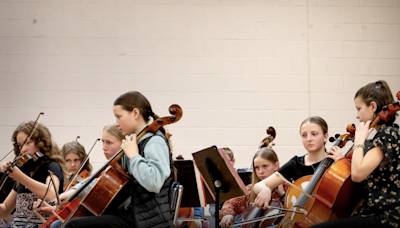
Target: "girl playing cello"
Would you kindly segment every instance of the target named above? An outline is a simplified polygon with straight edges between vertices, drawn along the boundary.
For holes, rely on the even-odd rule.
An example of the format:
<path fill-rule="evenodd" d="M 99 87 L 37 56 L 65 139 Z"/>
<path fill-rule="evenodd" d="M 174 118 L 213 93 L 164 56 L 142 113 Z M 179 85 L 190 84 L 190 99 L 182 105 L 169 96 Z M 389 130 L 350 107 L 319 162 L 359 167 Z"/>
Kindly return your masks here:
<path fill-rule="evenodd" d="M 148 133 L 141 138 L 137 144 L 136 139 L 136 135 L 146 128 L 150 117 L 157 120 L 158 116 L 154 114 L 148 101 L 143 95 L 138 92 L 129 92 L 118 97 L 114 104 L 113 111 L 116 118 L 116 124 L 122 134 L 126 136 L 121 147 L 124 151 L 125 155 L 121 158 L 121 163 L 132 176 L 132 193 L 130 197 L 111 214 L 105 214 L 95 217 L 94 216 L 75 218 L 69 221 L 66 225 L 67 228 L 88 227 L 160 227 L 173 227 L 169 201 L 169 191 L 173 181 L 172 162 L 168 144 L 164 135 L 164 130 L 162 127 L 156 134 Z M 132 139 L 128 136 L 131 135 Z"/>
<path fill-rule="evenodd" d="M 394 114 L 388 122 L 381 121 L 374 127 L 377 132 L 367 150 L 364 156 L 364 142 L 373 129 L 370 126 L 371 122 L 382 109 L 383 106 L 390 104 L 394 101 L 391 91 L 387 83 L 381 80 L 377 82 L 368 84 L 357 91 L 354 100 L 357 111 L 356 117 L 360 120 L 360 124 L 356 131 L 351 166 L 351 177 L 354 182 L 361 182 L 364 187 L 364 201 L 360 208 L 356 211 L 356 216 L 327 222 L 313 226 L 313 228 L 346 226 L 357 227 L 399 227 L 400 211 L 400 197 L 399 193 L 400 181 L 399 161 L 400 153 L 399 144 L 400 142 L 398 126 L 394 124 L 395 118 Z"/>
<path fill-rule="evenodd" d="M 122 140 L 124 137 L 118 129 L 115 124 L 111 124 L 105 126 L 103 130 L 101 139 L 104 146 L 102 146 L 105 157 L 109 159 L 116 153 L 121 149 Z M 73 194 L 77 190 L 75 189 L 79 189 L 84 182 L 81 182 L 71 188 L 67 191 L 60 195 L 60 199 L 63 200 L 67 198 Z M 51 206 L 44 201 L 42 206 L 39 210 L 44 213 L 49 214 L 57 208 L 55 206 Z M 58 220 L 51 223 L 51 228 L 58 228 L 62 223 Z M 82 198 L 87 192 L 86 189 L 90 190 L 91 186 L 88 186 L 82 193 L 78 195 L 78 198 Z M 40 201 L 34 203 L 34 210 L 42 202 Z"/>
<path fill-rule="evenodd" d="M 235 216 L 240 214 L 248 207 L 250 202 L 253 202 L 255 198 L 255 194 L 252 190 L 252 186 L 258 182 L 266 178 L 274 173 L 279 167 L 279 163 L 278 158 L 275 152 L 271 148 L 265 147 L 257 151 L 253 159 L 252 184 L 246 186 L 250 193 L 250 195 L 243 196 L 234 198 L 229 200 L 225 202 L 219 214 L 221 219 L 220 226 L 225 227 L 234 221 Z M 283 202 L 285 193 L 289 187 L 287 183 L 283 184 L 273 189 L 272 198 L 279 201 Z"/>
<path fill-rule="evenodd" d="M 14 152 L 20 151 L 21 155 L 28 154 L 34 154 L 38 151 L 45 155 L 43 163 L 33 171 L 26 174 L 21 171 L 17 166 L 14 166 L 13 171 L 9 173 L 9 177 L 17 181 L 13 189 L 2 204 L 0 204 L 0 217 L 7 217 L 15 208 L 13 227 L 35 227 L 43 223 L 33 212 L 32 208 L 33 202 L 40 198 L 44 197 L 50 178 L 47 171 L 52 171 L 55 175 L 54 181 L 60 192 L 62 192 L 63 180 L 63 172 L 62 167 L 65 163 L 59 154 L 59 150 L 57 146 L 52 140 L 49 130 L 44 125 L 39 124 L 29 140 L 22 146 L 34 127 L 34 121 L 29 121 L 19 125 L 12 135 L 12 140 L 14 143 Z M 56 194 L 52 188 L 47 195 L 46 200 L 50 200 L 56 197 Z M 5 162 L 2 166 L 2 171 L 6 170 L 6 165 L 12 162 Z"/>
<path fill-rule="evenodd" d="M 295 156 L 287 163 L 280 168 L 277 172 L 291 182 L 296 180 L 301 177 L 308 175 L 312 175 L 322 160 L 326 157 L 332 158 L 335 161 L 343 157 L 343 155 L 332 150 L 326 153 L 325 144 L 328 138 L 328 127 L 326 122 L 320 117 L 315 116 L 307 118 L 303 121 L 300 127 L 300 133 L 303 145 L 307 151 L 307 154 L 301 157 Z M 258 195 L 253 205 L 267 210 L 271 197 L 271 190 L 286 182 L 276 175 L 272 175 L 261 181 L 255 185 L 254 192 Z"/>

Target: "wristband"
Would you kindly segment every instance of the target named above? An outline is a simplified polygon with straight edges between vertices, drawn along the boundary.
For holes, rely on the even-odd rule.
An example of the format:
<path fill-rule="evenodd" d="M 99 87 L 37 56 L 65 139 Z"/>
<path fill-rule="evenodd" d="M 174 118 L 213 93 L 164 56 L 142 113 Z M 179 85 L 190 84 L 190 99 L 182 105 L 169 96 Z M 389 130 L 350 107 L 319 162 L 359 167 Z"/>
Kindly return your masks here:
<path fill-rule="evenodd" d="M 365 145 L 361 143 L 359 144 L 354 145 L 352 149 L 354 150 L 359 147 L 362 147 L 364 150 L 365 146 Z"/>

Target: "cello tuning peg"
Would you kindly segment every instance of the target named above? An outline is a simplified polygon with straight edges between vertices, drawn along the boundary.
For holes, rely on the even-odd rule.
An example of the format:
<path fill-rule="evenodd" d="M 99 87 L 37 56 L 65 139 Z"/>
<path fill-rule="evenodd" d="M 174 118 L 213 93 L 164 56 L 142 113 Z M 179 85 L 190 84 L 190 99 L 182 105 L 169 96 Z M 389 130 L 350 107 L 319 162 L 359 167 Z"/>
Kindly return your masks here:
<path fill-rule="evenodd" d="M 340 134 L 335 134 L 335 137 L 336 139 L 340 137 Z"/>
<path fill-rule="evenodd" d="M 329 140 L 330 142 L 334 142 L 335 140 L 335 138 L 334 137 L 330 137 Z"/>
<path fill-rule="evenodd" d="M 388 105 L 387 107 L 386 105 L 382 107 L 383 112 L 384 111 L 387 111 L 388 109 Z"/>

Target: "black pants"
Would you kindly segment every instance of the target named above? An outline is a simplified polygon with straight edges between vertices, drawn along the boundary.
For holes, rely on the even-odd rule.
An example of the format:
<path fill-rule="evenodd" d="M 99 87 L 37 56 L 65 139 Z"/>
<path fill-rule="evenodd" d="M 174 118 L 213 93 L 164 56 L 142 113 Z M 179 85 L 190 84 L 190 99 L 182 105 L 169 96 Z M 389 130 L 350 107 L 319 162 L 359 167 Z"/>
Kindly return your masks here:
<path fill-rule="evenodd" d="M 133 219 L 128 217 L 116 215 L 103 215 L 101 216 L 91 216 L 75 218 L 71 219 L 66 225 L 65 227 L 68 228 L 91 228 L 89 227 L 98 228 L 108 227 L 111 228 L 122 228 L 135 227 Z"/>
<path fill-rule="evenodd" d="M 312 228 L 336 228 L 341 227 L 343 228 L 347 227 L 356 228 L 360 227 L 365 228 L 376 228 L 385 227 L 381 224 L 379 216 L 375 215 L 377 216 L 370 216 L 366 217 L 356 216 L 351 217 L 337 220 L 330 221 L 315 225 L 309 227 Z"/>

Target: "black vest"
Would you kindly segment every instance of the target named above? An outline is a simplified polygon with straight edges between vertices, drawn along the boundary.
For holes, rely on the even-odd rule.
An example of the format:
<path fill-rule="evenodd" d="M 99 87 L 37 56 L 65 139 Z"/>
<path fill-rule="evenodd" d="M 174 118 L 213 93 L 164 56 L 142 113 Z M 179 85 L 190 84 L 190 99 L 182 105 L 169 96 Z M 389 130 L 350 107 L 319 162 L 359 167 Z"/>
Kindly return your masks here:
<path fill-rule="evenodd" d="M 131 202 L 135 224 L 135 228 L 145 228 L 149 227 L 160 228 L 168 228 L 173 227 L 173 220 L 170 208 L 170 199 L 169 194 L 171 186 L 173 182 L 173 176 L 172 155 L 170 152 L 170 164 L 171 172 L 170 176 L 166 179 L 159 193 L 149 192 L 139 184 L 137 180 L 132 177 L 132 185 Z M 138 145 L 139 150 L 139 154 L 144 158 L 144 149 L 148 141 L 153 137 L 157 135 L 153 135 L 141 141 Z M 163 136 L 158 135 L 159 137 Z"/>

